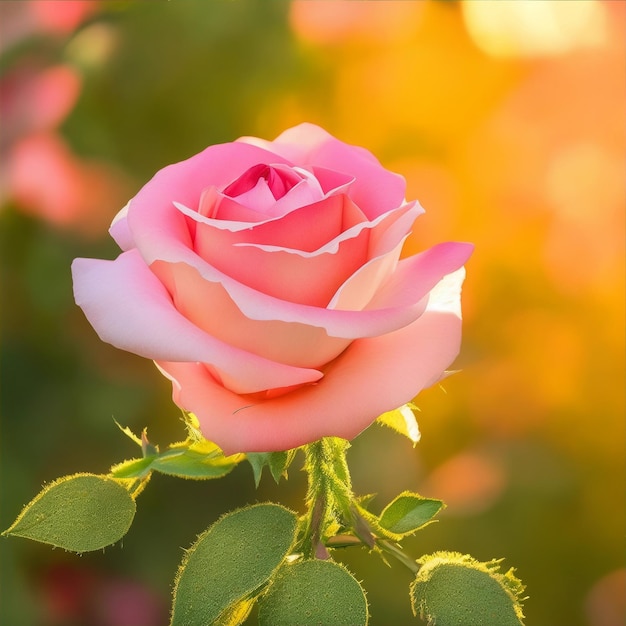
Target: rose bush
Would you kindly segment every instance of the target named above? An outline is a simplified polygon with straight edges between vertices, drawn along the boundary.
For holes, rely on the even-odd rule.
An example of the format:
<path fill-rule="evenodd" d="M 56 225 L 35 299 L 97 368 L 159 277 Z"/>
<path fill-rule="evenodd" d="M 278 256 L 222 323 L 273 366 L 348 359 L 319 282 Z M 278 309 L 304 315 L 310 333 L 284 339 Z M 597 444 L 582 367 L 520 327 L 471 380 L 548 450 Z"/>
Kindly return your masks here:
<path fill-rule="evenodd" d="M 369 151 L 340 142 L 315 125 L 304 124 L 286 131 L 273 142 L 247 137 L 228 144 L 214 145 L 185 161 L 168 166 L 157 173 L 114 219 L 110 233 L 124 252 L 115 260 L 76 259 L 72 266 L 75 298 L 102 340 L 155 361 L 160 370 L 172 381 L 174 402 L 197 416 L 204 436 L 220 445 L 226 453 L 286 450 L 330 435 L 352 439 L 378 416 L 411 400 L 421 389 L 439 380 L 458 352 L 460 341 L 460 292 L 464 264 L 473 250 L 471 244 L 447 242 L 400 261 L 401 248 L 422 208 L 417 202 L 405 202 L 405 179 L 384 169 Z"/>

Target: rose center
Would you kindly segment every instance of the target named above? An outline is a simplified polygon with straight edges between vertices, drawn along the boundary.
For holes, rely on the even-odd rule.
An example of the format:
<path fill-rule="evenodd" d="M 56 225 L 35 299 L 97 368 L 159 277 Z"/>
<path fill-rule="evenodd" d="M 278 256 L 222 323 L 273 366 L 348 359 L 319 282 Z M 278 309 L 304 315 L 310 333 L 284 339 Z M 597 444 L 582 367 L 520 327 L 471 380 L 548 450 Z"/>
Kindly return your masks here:
<path fill-rule="evenodd" d="M 300 174 L 289 167 L 277 165 L 257 164 L 249 169 L 237 179 L 226 187 L 222 193 L 227 196 L 235 198 L 250 191 L 256 187 L 263 180 L 265 184 L 276 201 L 284 196 L 297 184 L 304 179 Z"/>

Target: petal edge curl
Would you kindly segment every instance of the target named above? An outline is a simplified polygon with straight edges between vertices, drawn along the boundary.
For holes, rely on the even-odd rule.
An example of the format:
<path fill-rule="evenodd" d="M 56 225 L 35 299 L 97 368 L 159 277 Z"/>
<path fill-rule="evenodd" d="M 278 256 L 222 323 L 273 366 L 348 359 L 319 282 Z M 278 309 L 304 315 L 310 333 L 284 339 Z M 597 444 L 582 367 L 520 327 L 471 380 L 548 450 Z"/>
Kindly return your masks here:
<path fill-rule="evenodd" d="M 313 382 L 322 377 L 322 373 L 314 369 L 300 368 L 275 362 L 231 346 L 207 334 L 188 320 L 175 309 L 165 288 L 145 264 L 136 249 L 122 254 L 114 261 L 76 258 L 72 265 L 75 299 L 102 340 L 124 350 L 155 360 L 198 362 L 213 366 L 224 384 L 238 393 L 251 393 Z"/>
<path fill-rule="evenodd" d="M 266 321 L 275 320 L 323 328 L 329 336 L 351 339 L 381 335 L 405 326 L 415 320 L 423 311 L 421 300 L 440 278 L 462 266 L 472 253 L 473 245 L 450 242 L 437 245 L 425 252 L 400 262 L 399 267 L 408 269 L 400 273 L 407 276 L 415 258 L 415 264 L 422 265 L 427 256 L 430 260 L 430 267 L 425 266 L 429 279 L 418 281 L 410 291 L 414 296 L 412 303 L 408 303 L 403 285 L 395 277 L 392 284 L 363 311 L 351 311 L 335 310 L 290 302 L 262 293 L 231 278 L 202 259 L 191 248 L 185 216 L 172 205 L 156 205 L 136 204 L 132 202 L 128 212 L 128 221 L 138 249 L 148 266 L 159 260 L 170 264 L 183 263 L 195 269 L 203 280 L 221 285 L 228 298 L 235 302 L 242 313 L 251 320 Z"/>

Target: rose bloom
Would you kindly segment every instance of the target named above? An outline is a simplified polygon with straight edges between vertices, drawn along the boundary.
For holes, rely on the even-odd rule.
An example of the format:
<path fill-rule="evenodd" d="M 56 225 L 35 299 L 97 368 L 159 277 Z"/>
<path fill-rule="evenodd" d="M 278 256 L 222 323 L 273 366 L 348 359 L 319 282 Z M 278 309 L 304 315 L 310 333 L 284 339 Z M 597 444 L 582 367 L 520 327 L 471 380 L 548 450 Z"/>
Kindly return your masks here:
<path fill-rule="evenodd" d="M 471 244 L 446 242 L 400 261 L 401 248 L 422 208 L 416 201 L 405 202 L 405 179 L 384 169 L 369 151 L 345 144 L 315 125 L 303 124 L 283 132 L 274 142 L 249 137 L 210 147 L 187 160 L 161 169 L 115 218 L 109 232 L 124 252 L 115 260 L 76 259 L 72 265 L 75 299 L 104 342 L 154 360 L 162 373 L 172 381 L 174 403 L 197 416 L 203 435 L 229 453 L 287 450 L 329 435 L 352 439 L 379 416 L 408 402 L 423 388 L 439 380 L 458 353 L 461 332 L 460 289 Z"/>

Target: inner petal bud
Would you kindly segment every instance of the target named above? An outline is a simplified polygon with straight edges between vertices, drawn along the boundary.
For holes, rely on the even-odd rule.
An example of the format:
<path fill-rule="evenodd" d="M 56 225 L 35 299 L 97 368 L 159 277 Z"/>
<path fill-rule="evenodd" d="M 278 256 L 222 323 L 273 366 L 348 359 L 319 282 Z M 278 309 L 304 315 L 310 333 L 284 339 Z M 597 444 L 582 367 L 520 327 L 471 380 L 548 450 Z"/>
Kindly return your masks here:
<path fill-rule="evenodd" d="M 255 188 L 260 181 L 264 181 L 275 200 L 278 200 L 288 193 L 288 191 L 304 178 L 302 175 L 290 167 L 281 165 L 270 165 L 261 163 L 251 167 L 238 178 L 224 189 L 222 193 L 227 196 L 235 198 Z"/>

